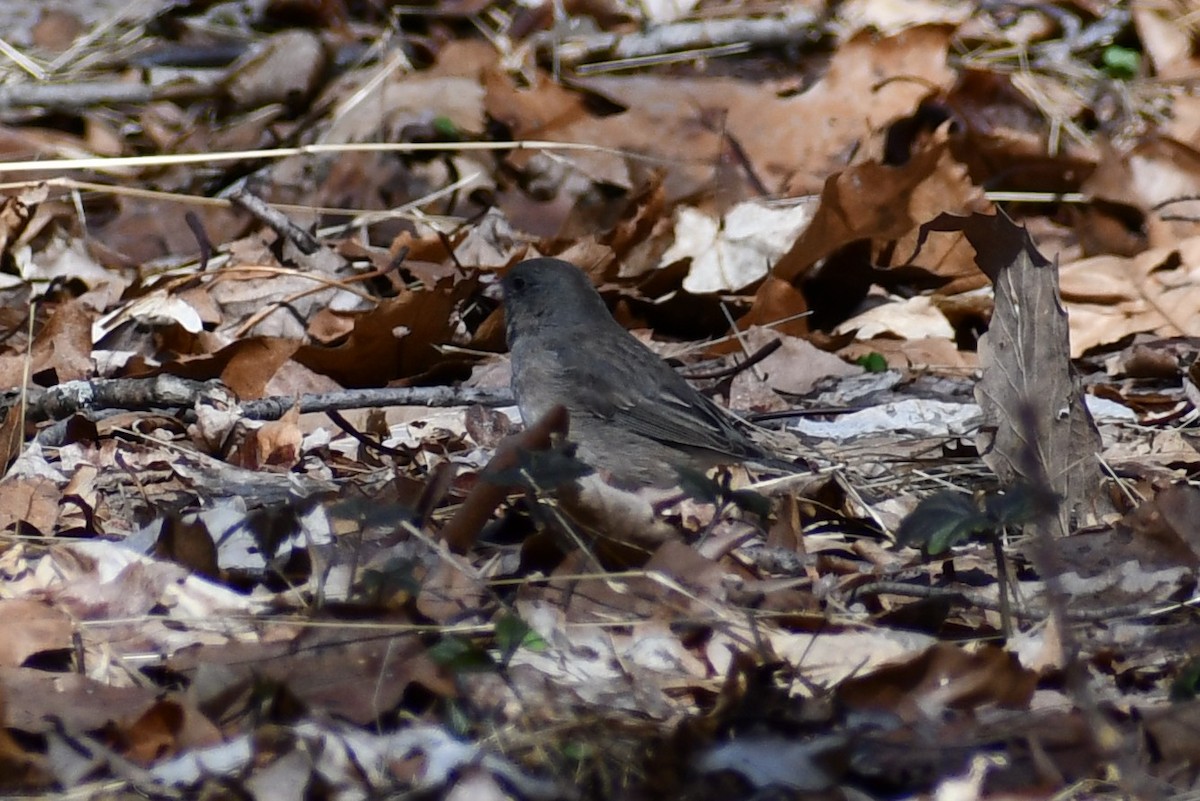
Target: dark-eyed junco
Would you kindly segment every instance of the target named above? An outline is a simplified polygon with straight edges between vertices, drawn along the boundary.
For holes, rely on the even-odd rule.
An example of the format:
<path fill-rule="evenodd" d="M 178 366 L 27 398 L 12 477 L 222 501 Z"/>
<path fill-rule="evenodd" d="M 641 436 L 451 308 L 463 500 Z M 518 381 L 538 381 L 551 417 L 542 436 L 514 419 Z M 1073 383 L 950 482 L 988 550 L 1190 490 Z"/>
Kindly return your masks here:
<path fill-rule="evenodd" d="M 569 411 L 569 439 L 578 445 L 578 458 L 606 472 L 622 485 L 667 485 L 677 482 L 676 465 L 703 470 L 718 464 L 747 461 L 778 463 L 754 443 L 713 401 L 701 394 L 659 357 L 617 323 L 583 271 L 566 261 L 541 257 L 516 264 L 502 280 L 508 344 L 511 350 L 512 386 L 525 425 L 531 425 L 559 403 Z"/>

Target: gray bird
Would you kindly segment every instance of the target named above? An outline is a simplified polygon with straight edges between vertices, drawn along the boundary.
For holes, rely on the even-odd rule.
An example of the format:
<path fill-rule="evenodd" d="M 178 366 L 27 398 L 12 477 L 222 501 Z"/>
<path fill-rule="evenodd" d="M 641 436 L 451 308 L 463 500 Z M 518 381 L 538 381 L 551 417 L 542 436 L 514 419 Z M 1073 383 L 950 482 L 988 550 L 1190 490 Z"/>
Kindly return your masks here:
<path fill-rule="evenodd" d="M 562 404 L 570 414 L 570 440 L 577 444 L 579 460 L 609 473 L 622 486 L 675 484 L 677 465 L 702 471 L 719 464 L 748 461 L 784 465 L 763 451 L 714 402 L 696 390 L 672 368 L 615 321 L 585 273 L 571 263 L 551 258 L 540 258 L 517 263 L 502 280 L 507 338 L 511 353 L 512 388 L 526 426 L 542 418 L 553 406 Z"/>

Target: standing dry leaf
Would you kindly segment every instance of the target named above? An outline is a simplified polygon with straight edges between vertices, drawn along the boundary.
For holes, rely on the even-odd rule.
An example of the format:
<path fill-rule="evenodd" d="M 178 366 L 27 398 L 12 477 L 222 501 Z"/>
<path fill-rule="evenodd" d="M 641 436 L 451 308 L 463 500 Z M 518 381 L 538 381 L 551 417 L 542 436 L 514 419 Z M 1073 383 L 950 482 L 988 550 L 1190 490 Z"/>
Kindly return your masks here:
<path fill-rule="evenodd" d="M 975 391 L 986 421 L 978 439 L 985 463 L 1007 484 L 1023 480 L 1039 486 L 1045 477 L 1051 490 L 1062 500 L 1055 533 L 1063 536 L 1070 528 L 1070 520 L 1102 512 L 1102 499 L 1099 492 L 1100 472 L 1096 457 L 1101 448 L 1100 435 L 1085 405 L 1071 365 L 1067 315 L 1059 294 L 1057 267 L 1037 251 L 1027 231 L 1001 213 L 993 216 L 977 214 L 957 219 L 944 215 L 930 224 L 934 229 L 961 228 L 975 249 L 977 264 L 993 281 L 996 305 L 988 331 L 978 341 L 982 378 Z"/>

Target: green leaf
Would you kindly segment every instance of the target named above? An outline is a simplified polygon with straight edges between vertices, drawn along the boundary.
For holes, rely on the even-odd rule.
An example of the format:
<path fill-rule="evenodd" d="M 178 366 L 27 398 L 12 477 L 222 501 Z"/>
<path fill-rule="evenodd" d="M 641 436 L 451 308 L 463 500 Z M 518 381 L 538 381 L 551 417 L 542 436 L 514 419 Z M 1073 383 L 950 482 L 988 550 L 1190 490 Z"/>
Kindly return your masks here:
<path fill-rule="evenodd" d="M 731 492 L 729 498 L 738 508 L 764 519 L 770 516 L 771 510 L 771 503 L 769 499 L 760 493 L 746 489 Z"/>
<path fill-rule="evenodd" d="M 571 741 L 566 743 L 562 747 L 562 752 L 564 756 L 577 762 L 581 762 L 585 759 L 593 755 L 595 749 L 589 743 L 577 741 Z"/>
<path fill-rule="evenodd" d="M 1141 55 L 1138 51 L 1117 45 L 1110 45 L 1103 51 L 1102 62 L 1105 72 L 1112 78 L 1119 80 L 1129 80 L 1136 77 L 1140 73 Z"/>
<path fill-rule="evenodd" d="M 495 621 L 494 628 L 496 645 L 501 653 L 501 664 L 507 664 L 515 652 L 522 647 L 535 651 L 545 650 L 548 646 L 545 640 L 520 617 L 513 614 L 506 614 L 501 616 Z"/>
<path fill-rule="evenodd" d="M 485 650 L 466 639 L 454 636 L 446 636 L 428 649 L 427 654 L 434 663 L 446 668 L 454 673 L 483 672 L 496 669 L 496 662 Z"/>
<path fill-rule="evenodd" d="M 854 362 L 862 367 L 869 373 L 878 373 L 885 372 L 888 368 L 886 358 L 881 354 L 877 352 L 872 352 L 858 357 Z"/>
<path fill-rule="evenodd" d="M 902 545 L 918 545 L 930 555 L 940 554 L 974 534 L 996 531 L 995 522 L 977 508 L 971 496 L 952 491 L 943 491 L 925 499 L 901 522 L 897 535 L 897 542 Z"/>
<path fill-rule="evenodd" d="M 420 582 L 415 578 L 414 571 L 415 563 L 413 559 L 396 557 L 388 560 L 381 568 L 365 570 L 358 588 L 360 595 L 376 602 L 393 597 L 402 593 L 409 596 L 416 596 L 420 590 Z"/>
<path fill-rule="evenodd" d="M 448 117 L 439 115 L 433 119 L 433 129 L 443 138 L 449 140 L 457 140 L 461 138 L 461 134 L 456 124 Z"/>
<path fill-rule="evenodd" d="M 466 710 L 458 699 L 446 699 L 443 711 L 443 723 L 450 731 L 462 738 L 470 738 L 472 730 L 472 723 L 471 714 Z"/>
<path fill-rule="evenodd" d="M 1169 693 L 1170 700 L 1177 702 L 1188 701 L 1194 699 L 1200 691 L 1200 658 L 1193 658 L 1183 666 L 1171 685 Z"/>
<path fill-rule="evenodd" d="M 1011 527 L 1019 527 L 1031 522 L 1041 513 L 1054 514 L 1055 496 L 1045 491 L 1040 491 L 1028 484 L 1023 483 L 1012 487 L 1004 493 L 989 493 L 984 500 L 984 510 L 988 519 L 992 521 L 994 528 Z"/>
<path fill-rule="evenodd" d="M 704 473 L 693 468 L 677 464 L 675 468 L 679 482 L 680 489 L 690 497 L 702 503 L 718 505 L 723 497 L 724 493 L 720 484 L 709 477 Z"/>

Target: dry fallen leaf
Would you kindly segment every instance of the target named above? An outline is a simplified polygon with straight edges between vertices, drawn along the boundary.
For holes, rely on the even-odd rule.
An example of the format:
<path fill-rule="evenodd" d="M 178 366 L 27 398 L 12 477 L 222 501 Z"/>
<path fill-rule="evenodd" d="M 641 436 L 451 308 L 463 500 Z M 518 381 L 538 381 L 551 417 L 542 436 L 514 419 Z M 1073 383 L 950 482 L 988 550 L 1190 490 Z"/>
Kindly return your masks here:
<path fill-rule="evenodd" d="M 996 300 L 991 326 L 980 342 L 980 362 L 984 374 L 975 392 L 986 419 L 979 443 L 986 463 L 1008 484 L 1021 480 L 1053 492 L 1061 500 L 1055 533 L 1062 537 L 1071 529 L 1069 521 L 1078 515 L 1083 520 L 1107 510 L 1108 504 L 1099 492 L 1100 472 L 1097 458 L 1101 445 L 1098 431 L 1088 411 L 1070 361 L 1067 315 L 1059 296 L 1057 269 L 1037 251 L 1027 233 L 1001 214 L 991 217 L 976 215 L 963 221 L 963 230 L 975 245 L 980 266 L 994 281 Z"/>

